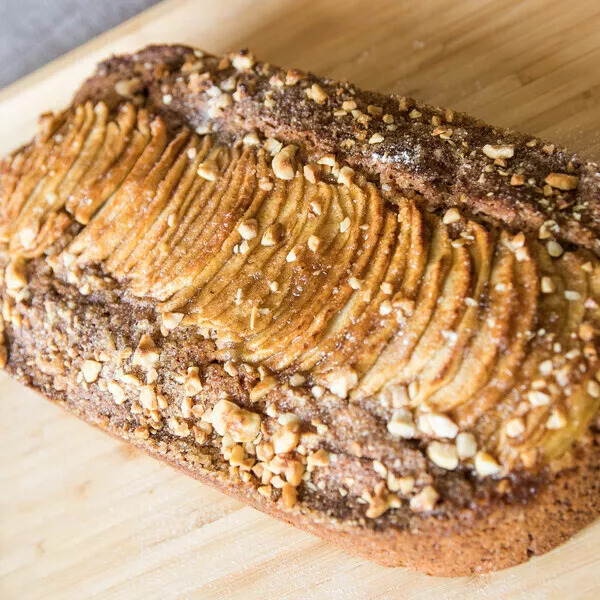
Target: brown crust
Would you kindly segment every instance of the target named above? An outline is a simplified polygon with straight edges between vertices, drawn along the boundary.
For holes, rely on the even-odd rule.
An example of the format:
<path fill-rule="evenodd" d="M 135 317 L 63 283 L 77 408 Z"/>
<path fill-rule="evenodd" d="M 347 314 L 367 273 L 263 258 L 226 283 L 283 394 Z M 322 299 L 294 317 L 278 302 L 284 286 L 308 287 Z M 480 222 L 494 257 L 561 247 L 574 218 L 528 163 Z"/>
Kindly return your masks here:
<path fill-rule="evenodd" d="M 555 547 L 600 514 L 599 451 L 600 436 L 595 428 L 572 449 L 572 464 L 556 474 L 546 472 L 536 479 L 514 477 L 514 494 L 494 494 L 491 481 L 474 483 L 463 473 L 436 473 L 437 483 L 448 492 L 438 510 L 428 516 L 414 515 L 404 507 L 374 523 L 361 520 L 339 497 L 335 503 L 327 494 L 308 494 L 291 510 L 258 494 L 253 486 L 242 486 L 227 474 L 228 463 L 215 455 L 210 469 L 194 461 L 193 449 L 164 430 L 146 441 L 136 438 L 134 426 L 106 392 L 77 380 L 80 362 L 108 336 L 121 336 L 116 349 L 135 344 L 136 319 L 156 323 L 155 305 L 122 297 L 119 289 L 85 300 L 73 286 L 64 286 L 43 272 L 43 261 L 32 262 L 31 299 L 19 308 L 18 326 L 7 324 L 8 371 L 52 400 L 118 438 L 125 439 L 176 468 L 267 513 L 342 546 L 349 551 L 386 565 L 404 565 L 438 575 L 460 575 L 493 571 L 513 565 Z M 262 65 L 238 75 L 239 100 L 214 119 L 219 135 L 234 140 L 252 129 L 288 142 L 300 142 L 305 160 L 332 151 L 359 170 L 414 195 L 424 208 L 433 209 L 458 205 L 462 210 L 516 229 L 537 230 L 543 222 L 553 218 L 560 226 L 554 233 L 562 240 L 596 250 L 600 192 L 598 167 L 562 150 L 544 151 L 542 142 L 527 146 L 531 138 L 486 126 L 464 115 L 453 115 L 412 101 L 355 90 L 351 86 L 304 75 L 302 85 L 284 86 L 272 106 L 264 103 L 273 76 L 285 77 L 287 72 Z M 184 122 L 195 128 L 208 122 L 209 100 L 203 88 L 193 94 L 179 71 L 194 50 L 181 46 L 154 46 L 132 56 L 111 59 L 79 90 L 75 104 L 87 99 L 104 100 L 111 109 L 123 101 L 114 90 L 116 82 L 138 77 L 143 83 L 138 90 L 151 112 L 162 114 L 174 131 Z M 369 135 L 380 131 L 386 140 L 374 150 L 367 140 L 357 140 L 353 147 L 342 152 L 343 142 L 357 133 L 349 123 L 332 120 L 331 111 L 351 96 L 361 108 L 376 104 L 393 116 L 397 129 L 391 133 L 376 119 L 369 125 Z M 167 372 L 187 363 L 191 352 L 196 365 L 215 370 L 211 380 L 217 388 L 233 384 L 218 372 L 222 359 L 211 345 L 177 334 L 161 348 L 170 357 L 161 365 Z M 41 336 L 45 311 L 52 305 L 66 313 L 71 305 L 82 314 L 66 340 L 54 339 L 63 367 L 39 361 L 47 351 L 47 340 Z M 526 176 L 537 181 L 528 187 L 509 185 L 510 176 L 484 171 L 491 161 L 480 150 L 485 143 L 515 145 L 514 169 L 522 167 Z M 577 190 L 553 195 L 551 203 L 544 208 L 537 190 L 549 172 L 571 173 L 579 177 Z M 219 69 L 219 57 L 205 57 L 205 67 L 213 84 L 221 83 L 235 72 L 232 67 Z M 431 116 L 443 116 L 445 125 L 452 124 L 454 146 L 432 133 Z M 317 82 L 330 97 L 324 105 L 306 100 L 305 89 Z M 236 383 L 243 403 L 250 385 L 242 376 Z M 418 119 L 407 115 L 415 108 L 422 114 Z M 101 325 L 105 314 L 111 315 L 110 324 Z M 48 374 L 58 367 L 59 379 Z"/>

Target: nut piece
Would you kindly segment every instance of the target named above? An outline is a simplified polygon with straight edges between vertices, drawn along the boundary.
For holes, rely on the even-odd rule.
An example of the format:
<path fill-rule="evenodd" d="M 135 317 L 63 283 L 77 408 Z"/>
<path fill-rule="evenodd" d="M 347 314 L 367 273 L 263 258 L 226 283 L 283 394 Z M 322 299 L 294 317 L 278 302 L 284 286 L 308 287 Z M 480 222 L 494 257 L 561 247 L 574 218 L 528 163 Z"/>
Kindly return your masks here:
<path fill-rule="evenodd" d="M 310 471 L 316 467 L 325 467 L 329 465 L 330 459 L 329 452 L 323 449 L 320 449 L 312 453 L 307 456 L 307 467 Z"/>
<path fill-rule="evenodd" d="M 197 170 L 197 174 L 204 179 L 208 181 L 216 181 L 218 174 L 218 172 L 214 165 L 210 162 L 204 162 L 199 165 Z"/>
<path fill-rule="evenodd" d="M 444 215 L 443 220 L 443 224 L 451 224 L 460 221 L 461 217 L 459 210 L 454 207 L 449 209 L 448 209 Z"/>
<path fill-rule="evenodd" d="M 225 400 L 220 400 L 214 407 L 210 416 L 210 422 L 218 434 L 222 436 L 228 435 L 236 442 L 249 442 L 254 440 L 260 432 L 260 425 L 261 421 L 259 415 L 241 408 L 232 402 Z"/>
<path fill-rule="evenodd" d="M 250 392 L 250 399 L 252 402 L 256 402 L 265 396 L 277 386 L 277 380 L 271 376 L 267 376 L 256 385 Z"/>
<path fill-rule="evenodd" d="M 549 240 L 546 245 L 548 253 L 551 257 L 556 258 L 560 257 L 564 252 L 564 250 L 560 244 L 553 240 Z"/>
<path fill-rule="evenodd" d="M 456 438 L 456 447 L 459 459 L 464 460 L 471 458 L 477 453 L 477 442 L 475 436 L 469 432 L 460 432 Z"/>
<path fill-rule="evenodd" d="M 328 386 L 331 392 L 342 398 L 346 398 L 350 390 L 355 387 L 358 382 L 358 376 L 355 370 L 349 367 L 343 367 L 329 373 L 326 377 Z"/>
<path fill-rule="evenodd" d="M 318 236 L 312 235 L 310 235 L 307 241 L 307 245 L 309 249 L 313 252 L 317 252 L 320 246 L 321 242 L 320 238 Z"/>
<path fill-rule="evenodd" d="M 448 470 L 453 470 L 457 468 L 458 464 L 458 456 L 456 448 L 453 444 L 443 443 L 436 441 L 432 441 L 427 448 L 427 454 L 429 458 L 433 463 L 442 468 Z"/>
<path fill-rule="evenodd" d="M 541 280 L 541 289 L 542 293 L 547 294 L 553 293 L 555 290 L 555 286 L 553 281 L 551 277 L 547 276 L 543 276 Z"/>
<path fill-rule="evenodd" d="M 107 389 L 113 397 L 115 404 L 120 405 L 124 403 L 126 399 L 126 396 L 124 391 L 120 384 L 115 381 L 109 381 L 107 385 Z"/>
<path fill-rule="evenodd" d="M 427 434 L 429 433 L 435 436 L 442 438 L 454 439 L 458 433 L 458 427 L 448 416 L 438 413 L 424 413 L 419 418 L 419 427 L 423 432 Z"/>
<path fill-rule="evenodd" d="M 232 66 L 238 71 L 248 71 L 254 66 L 255 62 L 254 56 L 246 50 L 242 50 L 234 55 L 232 59 Z"/>
<path fill-rule="evenodd" d="M 577 176 L 569 175 L 561 173 L 551 173 L 545 178 L 545 182 L 552 187 L 564 191 L 568 191 L 573 190 L 577 188 L 579 179 Z"/>
<path fill-rule="evenodd" d="M 505 431 L 507 436 L 513 438 L 517 438 L 521 436 L 525 431 L 525 424 L 522 418 L 516 417 L 507 422 L 505 426 Z"/>
<path fill-rule="evenodd" d="M 156 410 L 158 407 L 156 393 L 153 385 L 144 385 L 140 390 L 139 400 L 141 405 L 148 410 Z"/>
<path fill-rule="evenodd" d="M 293 157 L 296 152 L 297 147 L 293 145 L 288 145 L 276 153 L 272 161 L 272 167 L 276 177 L 283 180 L 293 180 L 295 172 L 293 162 Z"/>
<path fill-rule="evenodd" d="M 162 324 L 164 328 L 170 331 L 175 329 L 181 322 L 184 316 L 184 313 L 172 312 L 165 312 L 161 314 L 162 318 Z"/>
<path fill-rule="evenodd" d="M 187 375 L 186 379 L 184 383 L 184 392 L 186 397 L 191 397 L 197 395 L 203 388 L 203 386 L 199 376 L 199 368 L 196 366 L 190 367 L 187 371 Z"/>
<path fill-rule="evenodd" d="M 341 184 L 348 186 L 350 186 L 352 182 L 355 172 L 352 168 L 348 166 L 343 166 L 340 170 L 337 181 Z"/>
<path fill-rule="evenodd" d="M 148 370 L 156 365 L 159 359 L 159 353 L 153 340 L 149 335 L 144 334 L 140 339 L 136 350 L 133 357 L 133 365 L 142 367 Z"/>
<path fill-rule="evenodd" d="M 484 451 L 479 451 L 475 456 L 475 468 L 479 477 L 485 477 L 497 474 L 501 471 L 501 466 L 492 455 Z"/>
<path fill-rule="evenodd" d="M 380 134 L 379 133 L 375 133 L 369 138 L 368 143 L 371 144 L 376 144 L 380 143 L 384 141 L 384 137 Z"/>
<path fill-rule="evenodd" d="M 85 360 L 82 366 L 81 370 L 84 378 L 86 382 L 91 383 L 96 381 L 102 368 L 102 363 L 94 360 Z"/>
<path fill-rule="evenodd" d="M 6 268 L 5 275 L 5 279 L 6 285 L 9 290 L 18 290 L 22 288 L 27 284 L 26 271 L 26 263 L 25 259 L 21 257 L 13 258 Z"/>
<path fill-rule="evenodd" d="M 414 438 L 416 434 L 416 428 L 411 415 L 406 411 L 396 411 L 387 425 L 387 429 L 391 435 L 406 439 Z"/>
<path fill-rule="evenodd" d="M 482 149 L 483 153 L 488 157 L 494 159 L 508 159 L 514 157 L 514 145 L 495 145 L 485 144 Z"/>
<path fill-rule="evenodd" d="M 281 223 L 274 223 L 268 227 L 264 233 L 261 240 L 261 245 L 266 246 L 273 246 L 280 242 L 283 236 L 283 227 Z"/>
<path fill-rule="evenodd" d="M 238 231 L 244 240 L 251 240 L 257 237 L 258 229 L 258 225 L 256 219 L 251 218 L 242 222 L 238 226 Z"/>
<path fill-rule="evenodd" d="M 432 511 L 440 496 L 433 486 L 429 485 L 423 488 L 418 494 L 411 498 L 410 505 L 411 510 L 415 512 L 427 512 Z"/>
<path fill-rule="evenodd" d="M 275 454 L 284 454 L 290 452 L 295 449 L 299 442 L 299 435 L 296 424 L 292 424 L 291 426 L 285 426 L 278 429 L 272 437 L 272 443 Z"/>
<path fill-rule="evenodd" d="M 281 490 L 281 496 L 283 504 L 285 508 L 292 508 L 296 504 L 297 500 L 297 492 L 295 487 L 290 483 L 285 483 Z"/>
<path fill-rule="evenodd" d="M 307 96 L 318 104 L 324 104 L 328 98 L 328 96 L 321 86 L 316 83 L 306 90 Z"/>

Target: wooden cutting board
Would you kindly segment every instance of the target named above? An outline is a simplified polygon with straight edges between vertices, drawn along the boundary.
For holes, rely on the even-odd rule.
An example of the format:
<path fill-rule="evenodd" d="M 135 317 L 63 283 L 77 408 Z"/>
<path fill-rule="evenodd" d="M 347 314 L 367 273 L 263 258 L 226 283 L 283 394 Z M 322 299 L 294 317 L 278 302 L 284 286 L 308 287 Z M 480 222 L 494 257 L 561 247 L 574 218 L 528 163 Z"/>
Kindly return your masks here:
<path fill-rule="evenodd" d="M 0 374 L 2 413 L 0 420 L 0 598 L 7 599 L 229 599 L 326 599 L 523 598 L 600 598 L 600 522 L 588 528 L 564 546 L 525 565 L 489 576 L 440 580 L 402 569 L 384 568 L 353 557 L 328 544 L 271 519 L 160 464 L 80 422 Z M 488 121 L 541 135 L 596 159 L 600 158 L 600 4 L 597 0 L 483 1 L 331 1 L 169 0 L 0 92 L 0 152 L 6 152 L 28 139 L 41 112 L 62 107 L 96 62 L 112 53 L 133 50 L 151 42 L 185 42 L 217 52 L 247 46 L 265 60 L 354 81 L 363 87 L 417 96 L 432 103 L 467 111 Z"/>

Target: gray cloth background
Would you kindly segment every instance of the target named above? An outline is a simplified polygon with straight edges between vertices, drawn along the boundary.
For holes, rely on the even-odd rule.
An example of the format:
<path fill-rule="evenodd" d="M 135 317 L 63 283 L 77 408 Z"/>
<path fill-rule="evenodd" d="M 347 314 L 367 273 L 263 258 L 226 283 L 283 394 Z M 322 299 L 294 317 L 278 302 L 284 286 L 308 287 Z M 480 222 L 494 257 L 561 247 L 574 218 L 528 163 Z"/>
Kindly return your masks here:
<path fill-rule="evenodd" d="M 103 32 L 115 26 L 156 3 L 160 0 L 0 0 L 0 88 L 10 83 Z"/>

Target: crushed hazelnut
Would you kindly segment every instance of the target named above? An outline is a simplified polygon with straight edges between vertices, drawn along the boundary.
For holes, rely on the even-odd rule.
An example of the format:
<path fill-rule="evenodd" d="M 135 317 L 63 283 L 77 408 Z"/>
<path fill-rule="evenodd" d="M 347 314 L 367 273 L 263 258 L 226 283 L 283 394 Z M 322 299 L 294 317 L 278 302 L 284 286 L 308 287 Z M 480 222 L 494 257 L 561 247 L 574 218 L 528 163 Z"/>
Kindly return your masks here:
<path fill-rule="evenodd" d="M 275 154 L 272 161 L 272 165 L 273 171 L 276 177 L 283 180 L 293 180 L 295 173 L 293 162 L 293 158 L 297 150 L 297 147 L 293 145 L 288 145 Z"/>
<path fill-rule="evenodd" d="M 433 510 L 439 498 L 439 494 L 432 485 L 427 485 L 417 494 L 410 499 L 410 509 L 415 512 L 428 512 Z"/>
<path fill-rule="evenodd" d="M 432 441 L 427 448 L 427 455 L 432 462 L 441 468 L 448 470 L 453 470 L 457 468 L 458 464 L 458 456 L 456 448 L 454 444 L 443 443 L 436 441 Z"/>
<path fill-rule="evenodd" d="M 460 432 L 456 438 L 456 447 L 459 460 L 464 460 L 474 457 L 477 451 L 477 442 L 475 436 L 469 432 Z"/>
<path fill-rule="evenodd" d="M 375 133 L 369 138 L 368 143 L 371 144 L 378 144 L 384 141 L 384 137 L 380 134 L 379 133 Z"/>
<path fill-rule="evenodd" d="M 277 430 L 272 437 L 272 442 L 275 454 L 284 454 L 290 452 L 295 449 L 299 442 L 299 434 L 297 430 L 297 426 L 293 425 L 291 426 L 284 426 Z"/>
<path fill-rule="evenodd" d="M 316 83 L 309 88 L 307 88 L 306 92 L 307 96 L 318 104 L 324 104 L 328 98 L 328 95 L 322 87 Z"/>
<path fill-rule="evenodd" d="M 197 173 L 199 176 L 208 181 L 216 181 L 218 174 L 218 172 L 215 166 L 212 162 L 203 162 L 198 166 Z"/>
<path fill-rule="evenodd" d="M 350 186 L 352 182 L 355 172 L 350 166 L 345 166 L 341 168 L 337 179 L 338 183 L 348 186 Z"/>
<path fill-rule="evenodd" d="M 21 257 L 16 257 L 11 260 L 5 270 L 5 282 L 8 289 L 16 291 L 27 285 L 26 268 L 26 260 Z"/>
<path fill-rule="evenodd" d="M 309 249 L 313 252 L 317 252 L 321 244 L 321 241 L 319 237 L 314 235 L 310 235 L 307 241 L 307 245 Z"/>
<path fill-rule="evenodd" d="M 297 500 L 297 493 L 296 489 L 293 485 L 289 483 L 285 483 L 281 489 L 281 496 L 283 504 L 285 508 L 292 508 L 296 504 Z"/>
<path fill-rule="evenodd" d="M 517 438 L 521 436 L 525 431 L 525 424 L 522 418 L 518 417 L 515 417 L 506 422 L 505 431 L 507 436 L 513 438 Z"/>
<path fill-rule="evenodd" d="M 258 382 L 250 392 L 250 401 L 255 402 L 261 399 L 274 389 L 277 385 L 277 381 L 273 376 L 269 376 Z"/>
<path fill-rule="evenodd" d="M 203 388 L 203 386 L 199 376 L 199 368 L 196 366 L 187 369 L 187 375 L 184 384 L 184 390 L 185 396 L 191 397 L 197 395 Z"/>
<path fill-rule="evenodd" d="M 508 159 L 514 157 L 514 145 L 497 145 L 485 144 L 482 149 L 483 153 L 488 157 L 494 159 Z"/>
<path fill-rule="evenodd" d="M 406 439 L 414 438 L 416 434 L 416 428 L 412 416 L 408 411 L 395 411 L 391 419 L 387 424 L 387 430 L 391 435 Z"/>
<path fill-rule="evenodd" d="M 283 227 L 281 223 L 276 222 L 270 225 L 266 230 L 263 235 L 261 240 L 261 244 L 268 247 L 273 246 L 280 242 L 283 237 Z"/>
<path fill-rule="evenodd" d="M 261 420 L 259 415 L 239 407 L 235 404 L 227 400 L 221 400 L 215 404 L 210 416 L 210 422 L 218 434 L 222 436 L 229 435 L 236 442 L 244 442 L 253 441 L 259 433 Z"/>
<path fill-rule="evenodd" d="M 501 469 L 500 465 L 492 455 L 484 451 L 479 451 L 475 456 L 475 468 L 479 477 L 485 477 L 494 475 L 499 473 Z"/>
<path fill-rule="evenodd" d="M 323 449 L 320 449 L 316 451 L 311 453 L 307 456 L 307 466 L 310 471 L 316 467 L 327 467 L 330 463 L 330 459 L 329 452 Z"/>
<path fill-rule="evenodd" d="M 569 175 L 561 173 L 551 173 L 545 178 L 545 182 L 553 188 L 558 189 L 564 191 L 568 191 L 573 190 L 577 188 L 579 179 L 577 176 Z"/>
<path fill-rule="evenodd" d="M 81 370 L 84 378 L 87 383 L 91 383 L 96 381 L 102 368 L 102 363 L 94 360 L 84 360 Z"/>
<path fill-rule="evenodd" d="M 358 376 L 355 370 L 350 367 L 343 367 L 330 372 L 326 377 L 327 384 L 331 392 L 341 398 L 346 398 L 350 390 L 355 387 L 358 382 Z"/>
<path fill-rule="evenodd" d="M 141 337 L 133 357 L 133 365 L 140 366 L 147 370 L 156 366 L 159 359 L 159 353 L 153 340 L 149 335 L 145 334 L 141 336 Z"/>
<path fill-rule="evenodd" d="M 251 240 L 257 237 L 258 229 L 258 225 L 256 219 L 251 218 L 241 222 L 238 226 L 238 231 L 244 240 Z"/>
<path fill-rule="evenodd" d="M 452 224 L 460 221 L 461 217 L 459 210 L 454 207 L 447 210 L 444 215 L 443 220 L 443 224 Z"/>

